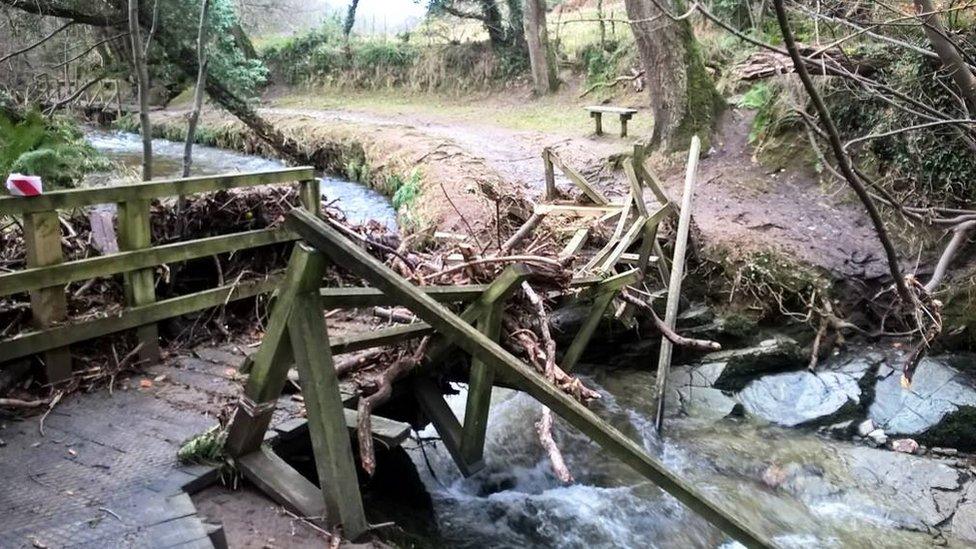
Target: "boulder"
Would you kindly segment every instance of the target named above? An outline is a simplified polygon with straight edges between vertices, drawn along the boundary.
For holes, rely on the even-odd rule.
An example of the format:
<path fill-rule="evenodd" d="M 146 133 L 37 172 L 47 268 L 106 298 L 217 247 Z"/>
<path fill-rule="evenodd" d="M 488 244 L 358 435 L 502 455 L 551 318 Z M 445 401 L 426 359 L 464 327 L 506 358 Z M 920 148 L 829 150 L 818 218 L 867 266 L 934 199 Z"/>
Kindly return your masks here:
<path fill-rule="evenodd" d="M 742 415 L 742 405 L 732 397 L 720 390 L 708 387 L 697 387 L 687 386 L 677 390 L 681 410 L 688 416 L 711 420 L 718 420 L 726 417 Z"/>
<path fill-rule="evenodd" d="M 861 437 L 865 437 L 869 435 L 868 434 L 877 429 L 877 425 L 869 418 L 859 423 L 856 428 L 856 434 Z"/>
<path fill-rule="evenodd" d="M 888 434 L 910 436 L 929 444 L 950 446 L 966 450 L 976 449 L 976 390 L 968 377 L 945 363 L 936 359 L 926 358 L 918 366 L 910 388 L 902 388 L 900 371 L 879 372 L 879 378 L 875 386 L 874 400 L 869 409 L 869 417 Z"/>
<path fill-rule="evenodd" d="M 907 454 L 858 446 L 849 452 L 851 472 L 856 484 L 886 500 L 886 505 L 878 499 L 877 504 L 887 507 L 888 517 L 900 526 L 921 530 L 938 526 L 951 517 L 965 494 L 964 478 L 957 470 L 937 461 Z"/>
<path fill-rule="evenodd" d="M 824 424 L 840 421 L 853 415 L 860 410 L 860 390 L 856 379 L 846 374 L 831 372 L 814 373 L 803 371 L 767 376 L 751 382 L 738 396 L 747 412 L 776 424 L 789 427 Z"/>
<path fill-rule="evenodd" d="M 919 445 L 915 440 L 908 438 L 903 439 L 898 439 L 893 441 L 891 445 L 891 449 L 896 452 L 911 454 L 916 454 L 919 450 Z"/>
<path fill-rule="evenodd" d="M 699 369 L 711 378 L 711 385 L 719 389 L 733 391 L 741 390 L 752 380 L 762 375 L 801 368 L 806 365 L 806 360 L 799 345 L 795 340 L 784 336 L 762 341 L 758 346 L 710 353 L 702 357 Z"/>
<path fill-rule="evenodd" d="M 964 499 L 964 501 L 957 509 L 952 519 L 951 528 L 951 534 L 963 541 L 976 544 L 976 483 L 972 483 Z"/>
<path fill-rule="evenodd" d="M 731 394 L 711 387 L 712 375 L 708 368 L 682 366 L 678 366 L 671 369 L 668 379 L 668 390 L 666 394 L 666 409 L 670 411 L 679 411 L 685 415 L 705 419 L 716 420 L 731 416 L 742 415 L 742 406 Z"/>

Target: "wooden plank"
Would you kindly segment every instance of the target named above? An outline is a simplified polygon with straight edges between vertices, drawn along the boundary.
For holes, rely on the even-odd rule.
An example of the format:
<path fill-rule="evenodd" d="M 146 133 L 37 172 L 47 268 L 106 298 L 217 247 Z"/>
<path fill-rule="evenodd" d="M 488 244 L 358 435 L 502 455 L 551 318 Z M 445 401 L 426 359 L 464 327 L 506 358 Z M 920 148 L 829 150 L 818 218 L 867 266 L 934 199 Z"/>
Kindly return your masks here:
<path fill-rule="evenodd" d="M 66 209 L 99 204 L 119 203 L 137 200 L 149 200 L 157 198 L 269 184 L 279 184 L 311 179 L 315 176 L 312 167 L 297 167 L 273 171 L 171 179 L 103 187 L 53 191 L 32 197 L 0 197 L 0 216 Z"/>
<path fill-rule="evenodd" d="M 333 355 L 349 353 L 375 347 L 389 345 L 432 334 L 434 331 L 427 323 L 418 322 L 413 324 L 396 326 L 340 336 L 334 336 L 330 338 L 330 347 Z"/>
<path fill-rule="evenodd" d="M 0 295 L 7 295 L 57 284 L 62 284 L 170 263 L 174 263 L 248 248 L 252 248 L 296 240 L 295 236 L 286 230 L 277 228 L 273 229 L 262 229 L 227 235 L 223 235 L 94 257 L 43 267 L 30 268 L 0 275 Z"/>
<path fill-rule="evenodd" d="M 613 249 L 606 257 L 600 268 L 601 271 L 607 271 L 615 265 L 626 250 L 637 240 L 640 235 L 647 234 L 649 225 L 655 227 L 654 233 L 656 236 L 656 227 L 665 216 L 670 212 L 666 206 L 662 206 L 649 217 L 643 216 L 638 217 L 630 228 L 619 240 L 617 244 Z M 653 238 L 650 243 L 652 245 L 654 241 Z"/>
<path fill-rule="evenodd" d="M 148 200 L 136 200 L 118 204 L 119 248 L 127 251 L 151 248 L 150 204 Z M 154 273 L 150 267 L 123 273 L 125 300 L 128 307 L 143 306 L 156 301 Z M 142 347 L 139 352 L 139 359 L 150 364 L 158 362 L 160 358 L 158 327 L 154 324 L 147 324 L 136 328 L 136 335 Z"/>
<path fill-rule="evenodd" d="M 314 214 L 318 214 L 321 209 L 321 202 L 322 198 L 320 180 L 315 178 L 300 180 L 299 187 L 299 198 L 304 208 Z"/>
<path fill-rule="evenodd" d="M 629 182 L 631 191 L 634 198 L 634 203 L 637 209 L 639 215 L 648 216 L 649 214 L 644 198 L 643 187 L 636 173 L 632 162 L 623 162 L 625 174 Z"/>
<path fill-rule="evenodd" d="M 548 147 L 543 149 L 542 158 L 544 163 L 545 183 L 545 187 L 544 200 L 552 200 L 557 194 L 555 183 L 554 167 L 549 157 L 550 150 Z"/>
<path fill-rule="evenodd" d="M 558 255 L 559 259 L 563 259 L 577 255 L 585 244 L 589 236 L 589 228 L 579 228 L 574 234 L 563 249 Z"/>
<path fill-rule="evenodd" d="M 345 288 L 321 288 L 320 293 L 324 307 L 328 309 L 335 308 L 357 308 L 379 306 L 393 306 L 398 304 L 391 297 L 374 288 L 362 287 L 347 287 Z M 472 284 L 470 285 L 448 286 L 423 286 L 423 290 L 439 302 L 469 302 L 475 300 L 488 288 L 489 284 Z"/>
<path fill-rule="evenodd" d="M 61 263 L 63 259 L 59 216 L 55 211 L 29 214 L 24 217 L 23 231 L 25 238 L 26 263 L 29 267 L 40 268 Z M 32 321 L 37 328 L 47 328 L 64 320 L 67 315 L 67 302 L 63 286 L 52 282 L 30 293 Z M 70 351 L 66 345 L 58 348 L 51 347 L 44 355 L 44 379 L 49 383 L 57 383 L 72 378 L 72 361 Z"/>
<path fill-rule="evenodd" d="M 484 445 L 495 375 L 494 368 L 480 359 L 477 355 L 472 355 L 464 420 L 461 436 L 459 452 L 461 458 L 465 463 L 474 464 L 483 462 Z M 505 304 L 503 300 L 491 304 L 487 312 L 478 322 L 477 329 L 492 341 L 497 341 L 501 334 L 502 320 Z"/>
<path fill-rule="evenodd" d="M 637 282 L 639 278 L 639 270 L 636 268 L 607 278 L 599 284 L 586 289 L 580 296 L 581 300 L 593 296 L 593 304 L 590 311 L 563 357 L 561 366 L 565 371 L 569 371 L 575 367 L 589 343 L 603 317 L 615 298 L 622 289 Z"/>
<path fill-rule="evenodd" d="M 160 301 L 144 306 L 135 307 L 107 317 L 54 327 L 25 333 L 0 342 L 0 357 L 9 360 L 28 356 L 56 348 L 118 332 L 216 306 L 229 302 L 273 291 L 280 283 L 280 276 L 271 278 L 244 282 L 234 285 L 227 285 L 193 294 Z"/>
<path fill-rule="evenodd" d="M 425 416 L 431 421 L 440 436 L 442 442 L 465 477 L 470 476 L 484 468 L 484 461 L 468 462 L 460 452 L 462 427 L 457 418 L 451 410 L 436 384 L 430 378 L 422 377 L 415 380 L 413 384 L 414 393 L 418 403 Z"/>
<path fill-rule="evenodd" d="M 564 355 L 561 364 L 561 368 L 568 372 L 573 369 L 581 357 L 599 324 L 617 293 L 613 291 L 606 291 L 595 297 L 589 313 Z"/>
<path fill-rule="evenodd" d="M 558 167 L 571 182 L 583 191 L 586 196 L 595 204 L 599 206 L 604 206 L 611 203 L 603 193 L 588 183 L 582 175 L 570 166 L 566 164 L 554 153 L 550 151 L 548 156 L 552 162 L 554 166 Z"/>
<path fill-rule="evenodd" d="M 677 318 L 684 267 L 686 247 L 690 230 L 692 204 L 696 180 L 701 143 L 697 136 L 693 136 L 691 143 L 677 231 L 675 239 L 675 247 L 665 312 L 664 323 L 673 330 Z M 656 397 L 656 408 L 655 425 L 659 433 L 663 424 L 665 393 L 668 374 L 670 368 L 673 346 L 669 339 L 662 335 L 660 348 L 655 391 Z"/>
<path fill-rule="evenodd" d="M 262 444 L 257 450 L 236 459 L 238 467 L 245 477 L 274 501 L 288 508 L 300 516 L 305 517 L 314 522 L 325 523 L 320 518 L 326 516 L 326 507 L 318 487 L 289 465 L 270 448 Z"/>
<path fill-rule="evenodd" d="M 598 217 L 606 214 L 619 212 L 624 205 L 622 204 L 609 204 L 600 206 L 584 205 L 544 204 L 537 204 L 534 208 L 533 212 L 543 214 L 570 214 L 582 217 Z"/>
<path fill-rule="evenodd" d="M 287 328 L 290 314 L 301 285 L 317 285 L 325 270 L 325 259 L 300 243 L 293 248 L 283 280 L 279 279 L 281 289 L 273 306 L 269 322 L 260 347 L 255 355 L 242 399 L 228 428 L 228 434 L 225 446 L 227 453 L 232 456 L 245 455 L 258 449 L 270 422 L 275 404 L 287 380 L 287 373 L 294 360 Z"/>
<path fill-rule="evenodd" d="M 288 225 L 316 248 L 327 254 L 337 263 L 370 282 L 374 286 L 401 299 L 402 303 L 457 345 L 519 382 L 520 387 L 583 432 L 608 452 L 620 459 L 727 534 L 749 547 L 773 547 L 764 536 L 708 499 L 695 488 L 668 470 L 666 466 L 621 432 L 602 420 L 583 405 L 547 381 L 543 376 L 482 334 L 475 328 L 425 294 L 322 221 L 296 209 L 289 214 Z"/>
<path fill-rule="evenodd" d="M 597 268 L 598 273 L 610 271 L 616 264 L 622 254 L 635 242 L 642 231 L 647 218 L 643 216 L 638 216 L 634 221 L 630 228 L 617 240 L 613 248 L 606 254 L 605 258 Z"/>
<path fill-rule="evenodd" d="M 394 420 L 373 414 L 371 418 L 371 434 L 375 440 L 387 448 L 399 446 L 408 438 L 412 428 L 410 424 Z M 274 430 L 280 433 L 278 440 L 289 440 L 301 435 L 306 435 L 308 431 L 307 419 L 297 418 L 297 425 L 289 425 L 286 432 L 281 429 L 282 425 L 275 426 Z M 358 434 L 358 421 L 359 415 L 357 411 L 349 408 L 344 408 L 344 421 L 351 438 L 356 438 Z M 271 444 L 276 445 L 272 440 Z"/>
<path fill-rule="evenodd" d="M 326 509 L 326 523 L 330 529 L 341 528 L 344 536 L 353 541 L 370 528 L 365 517 L 352 448 L 345 424 L 342 400 L 339 389 L 339 382 L 328 347 L 328 335 L 318 292 L 318 282 L 321 278 L 321 272 L 306 272 L 298 284 L 297 292 L 287 323 L 287 329 L 299 374 L 308 420 L 309 431 L 322 495 Z M 308 271 L 315 270 L 313 265 Z"/>
<path fill-rule="evenodd" d="M 633 200 L 633 193 L 629 192 L 625 201 L 624 206 L 621 210 L 621 214 L 614 231 L 609 238 L 607 243 L 592 257 L 587 261 L 581 269 L 581 273 L 590 271 L 604 260 L 604 259 L 614 248 L 626 229 L 626 223 L 629 218 L 631 205 Z"/>
<path fill-rule="evenodd" d="M 594 112 L 616 114 L 635 114 L 639 111 L 633 108 L 619 107 L 600 105 L 591 105 L 584 108 L 590 112 Z"/>
<path fill-rule="evenodd" d="M 651 190 L 661 205 L 669 205 L 677 214 L 677 209 L 663 190 L 664 188 L 656 174 L 649 168 L 645 164 L 643 149 L 639 145 L 635 145 L 635 154 L 633 166 L 636 175 L 642 184 Z"/>

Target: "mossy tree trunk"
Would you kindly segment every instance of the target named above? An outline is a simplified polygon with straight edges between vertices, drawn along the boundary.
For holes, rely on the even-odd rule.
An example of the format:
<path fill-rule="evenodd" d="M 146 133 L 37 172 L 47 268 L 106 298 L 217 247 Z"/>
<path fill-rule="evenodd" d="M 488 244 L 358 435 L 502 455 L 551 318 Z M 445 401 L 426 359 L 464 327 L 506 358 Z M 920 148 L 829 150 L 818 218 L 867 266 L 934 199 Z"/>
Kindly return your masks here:
<path fill-rule="evenodd" d="M 524 34 L 527 46 L 535 92 L 540 95 L 546 95 L 555 90 L 557 86 L 555 67 L 550 58 L 546 23 L 545 0 L 525 0 L 524 21 Z"/>
<path fill-rule="evenodd" d="M 689 19 L 674 20 L 663 14 L 657 3 L 670 9 L 672 13 L 685 10 L 681 0 L 625 0 L 626 8 L 645 73 L 645 81 L 649 92 L 654 122 L 650 147 L 671 150 L 687 147 L 692 135 L 699 135 L 706 144 L 717 118 L 725 108 L 725 103 L 705 69 Z"/>

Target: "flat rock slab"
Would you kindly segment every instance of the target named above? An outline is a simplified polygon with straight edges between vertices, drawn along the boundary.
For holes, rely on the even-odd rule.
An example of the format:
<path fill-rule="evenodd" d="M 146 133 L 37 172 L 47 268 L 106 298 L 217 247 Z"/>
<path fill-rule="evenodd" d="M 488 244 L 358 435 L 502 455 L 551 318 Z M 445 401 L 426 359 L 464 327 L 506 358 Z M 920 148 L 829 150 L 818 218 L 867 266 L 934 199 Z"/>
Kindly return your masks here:
<path fill-rule="evenodd" d="M 805 371 L 766 376 L 752 382 L 738 395 L 747 413 L 779 425 L 790 427 L 831 423 L 845 419 L 859 410 L 861 391 L 855 378 L 847 374 L 832 372 L 813 373 Z"/>
<path fill-rule="evenodd" d="M 893 503 L 891 511 L 891 519 L 906 527 L 924 530 L 938 525 L 952 517 L 964 496 L 964 478 L 959 471 L 943 463 L 906 454 L 860 447 L 851 450 L 851 472 L 856 482 L 887 495 Z"/>
<path fill-rule="evenodd" d="M 910 388 L 902 388 L 900 371 L 888 370 L 882 373 L 875 386 L 875 398 L 869 409 L 870 418 L 888 434 L 918 437 L 932 444 L 968 449 L 976 447 L 976 391 L 971 380 L 964 374 L 937 359 L 926 358 L 918 365 Z"/>
<path fill-rule="evenodd" d="M 710 353 L 701 358 L 702 365 L 697 368 L 710 382 L 713 387 L 724 390 L 736 391 L 742 389 L 752 380 L 762 375 L 801 368 L 807 363 L 799 345 L 794 339 L 783 337 L 766 340 L 754 347 Z"/>

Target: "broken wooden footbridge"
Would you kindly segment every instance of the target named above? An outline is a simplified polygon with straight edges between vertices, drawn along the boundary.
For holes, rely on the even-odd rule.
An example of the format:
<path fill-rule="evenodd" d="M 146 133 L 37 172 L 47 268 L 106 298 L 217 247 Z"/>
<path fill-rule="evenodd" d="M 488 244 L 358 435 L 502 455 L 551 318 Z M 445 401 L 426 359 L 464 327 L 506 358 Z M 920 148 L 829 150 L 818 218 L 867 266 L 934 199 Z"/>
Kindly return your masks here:
<path fill-rule="evenodd" d="M 98 337 L 135 329 L 140 357 L 150 362 L 159 356 L 156 322 L 274 291 L 275 301 L 262 343 L 251 361 L 250 374 L 227 431 L 226 452 L 246 477 L 271 497 L 305 517 L 321 517 L 322 524 L 352 540 L 370 530 L 363 508 L 349 429 L 362 429 L 354 392 L 339 381 L 333 356 L 429 336 L 424 361 L 396 386 L 414 398 L 464 475 L 472 475 L 482 468 L 492 388 L 501 385 L 526 392 L 605 449 L 730 536 L 750 547 L 770 547 L 770 540 L 673 473 L 641 447 L 543 375 L 498 344 L 505 302 L 532 273 L 524 264 L 511 264 L 490 283 L 459 286 L 414 286 L 321 218 L 318 183 L 309 167 L 272 172 L 156 181 L 104 188 L 57 191 L 28 199 L 0 197 L 0 214 L 21 219 L 27 246 L 26 268 L 0 274 L 0 296 L 30 292 L 34 330 L 0 339 L 0 363 L 30 356 L 43 356 L 43 376 L 53 384 L 72 378 L 70 345 Z M 633 303 L 619 299 L 624 289 L 643 283 L 645 272 L 655 264 L 662 281 L 680 279 L 680 271 L 670 273 L 657 238 L 658 223 L 675 210 L 635 150 L 634 160 L 624 164 L 631 188 L 624 202 L 615 204 L 551 151 L 544 151 L 547 202 L 537 206 L 530 220 L 501 248 L 507 248 L 547 216 L 574 215 L 616 224 L 609 241 L 577 272 L 568 287 L 581 289 L 594 304 L 559 365 L 568 372 L 577 363 L 603 317 L 616 301 L 615 316 L 626 323 L 634 315 Z M 290 210 L 285 225 L 154 246 L 150 235 L 151 200 L 262 185 L 297 183 L 302 207 Z M 154 288 L 155 267 L 265 246 L 293 244 L 286 272 L 158 300 Z M 307 413 L 307 425 L 319 481 L 319 488 L 289 465 L 269 446 L 272 418 L 292 366 L 297 367 Z M 118 250 L 66 262 L 60 244 L 67 227 L 57 212 L 109 203 L 118 204 Z M 324 309 L 402 305 L 424 321 L 341 336 L 329 336 Z M 125 306 L 103 315 L 72 321 L 66 309 L 66 285 L 119 275 L 124 279 Z M 471 356 L 467 377 L 469 387 L 463 424 L 450 410 L 436 381 L 437 366 L 455 346 Z M 409 425 L 373 416 L 366 439 L 398 445 L 409 431 Z M 558 167 L 591 203 L 587 205 L 556 199 L 554 171 Z M 323 272 L 331 264 L 364 280 L 369 287 L 323 287 Z M 576 256 L 589 237 L 589 229 L 577 228 L 559 256 Z M 659 201 L 658 209 L 649 210 L 642 197 L 647 187 Z M 460 314 L 451 311 L 447 304 L 463 304 Z M 668 292 L 669 303 L 676 300 L 677 291 Z"/>
<path fill-rule="evenodd" d="M 405 306 L 424 321 L 421 325 L 395 328 L 412 336 L 433 333 L 428 355 L 436 357 L 455 344 L 473 357 L 465 423 L 461 426 L 430 379 L 419 372 L 412 381 L 413 391 L 464 474 L 470 475 L 480 468 L 491 388 L 496 378 L 527 393 L 592 439 L 614 457 L 620 459 L 733 538 L 750 547 L 771 547 L 765 537 L 678 477 L 644 449 L 545 378 L 533 368 L 504 349 L 496 340 L 501 303 L 527 273 L 523 268 L 510 267 L 459 315 L 437 300 L 439 296 L 409 282 L 314 214 L 297 209 L 288 214 L 287 227 L 302 239 L 293 252 L 272 317 L 228 433 L 227 450 L 238 462 L 244 473 L 275 498 L 306 516 L 323 516 L 327 527 L 341 529 L 345 537 L 354 539 L 371 528 L 365 519 L 339 382 L 332 360 L 333 348 L 323 316 L 323 295 L 329 293 L 320 287 L 325 267 L 329 261 L 370 283 L 369 295 L 383 295 L 382 302 Z M 308 427 L 321 488 L 313 485 L 262 444 L 291 363 L 297 365 L 308 415 Z"/>

